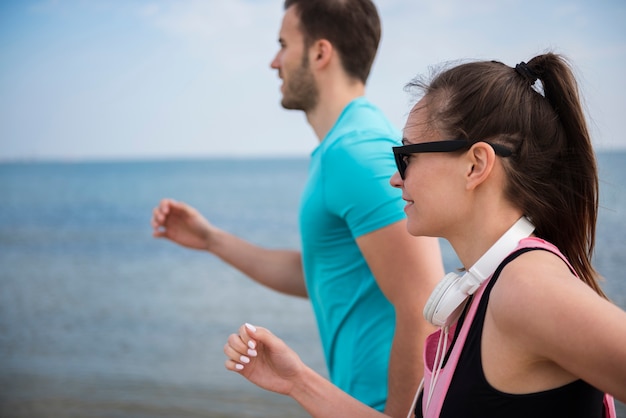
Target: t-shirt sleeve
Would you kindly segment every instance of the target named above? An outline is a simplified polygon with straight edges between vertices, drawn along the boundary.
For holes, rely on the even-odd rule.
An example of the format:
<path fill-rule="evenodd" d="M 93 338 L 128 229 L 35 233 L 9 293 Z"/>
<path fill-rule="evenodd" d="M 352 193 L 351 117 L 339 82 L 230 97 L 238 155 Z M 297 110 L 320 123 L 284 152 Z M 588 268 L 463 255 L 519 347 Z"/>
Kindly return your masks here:
<path fill-rule="evenodd" d="M 329 211 L 345 220 L 355 238 L 399 221 L 405 217 L 403 209 L 404 203 L 401 198 L 401 191 L 391 186 L 389 180 L 396 170 L 392 149 L 397 143 L 394 139 L 385 137 L 372 137 L 362 138 L 356 135 L 352 138 L 342 138 L 341 145 L 329 148 L 324 156 L 323 166 L 324 174 L 324 186 Z"/>

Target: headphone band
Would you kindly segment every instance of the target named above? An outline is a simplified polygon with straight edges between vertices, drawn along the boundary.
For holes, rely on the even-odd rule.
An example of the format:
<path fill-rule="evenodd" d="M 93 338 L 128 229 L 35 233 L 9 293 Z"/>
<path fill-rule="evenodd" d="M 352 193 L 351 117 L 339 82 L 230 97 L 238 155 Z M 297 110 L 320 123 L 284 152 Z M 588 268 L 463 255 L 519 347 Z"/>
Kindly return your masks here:
<path fill-rule="evenodd" d="M 480 258 L 476 263 L 465 272 L 462 277 L 454 273 L 448 273 L 437 285 L 430 296 L 424 308 L 424 315 L 427 320 L 434 325 L 445 328 L 456 320 L 467 298 L 475 292 L 485 280 L 491 276 L 505 257 L 516 248 L 520 240 L 531 235 L 535 228 L 526 217 L 523 216 L 515 222 Z"/>
<path fill-rule="evenodd" d="M 536 227 L 523 215 L 519 220 L 508 229 L 496 242 L 468 271 L 472 278 L 472 289 L 468 294 L 473 294 L 475 290 L 479 287 L 481 283 L 494 273 L 498 266 L 509 253 L 514 250 L 521 239 L 530 236 Z"/>

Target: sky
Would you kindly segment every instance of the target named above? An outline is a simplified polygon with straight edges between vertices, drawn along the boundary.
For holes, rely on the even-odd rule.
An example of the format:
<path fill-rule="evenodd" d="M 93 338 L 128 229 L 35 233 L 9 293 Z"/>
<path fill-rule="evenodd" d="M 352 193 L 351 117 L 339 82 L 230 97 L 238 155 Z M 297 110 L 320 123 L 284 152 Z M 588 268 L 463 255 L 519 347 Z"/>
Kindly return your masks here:
<path fill-rule="evenodd" d="M 281 0 L 0 0 L 0 160 L 86 160 L 306 156 L 318 143 L 302 112 L 283 110 L 280 105 L 280 79 L 270 63 L 278 49 L 278 32 L 284 11 Z M 413 99 L 403 88 L 415 75 L 428 74 L 433 67 L 452 61 L 495 59 L 512 66 L 547 51 L 563 54 L 572 62 L 580 87 L 596 150 L 626 149 L 626 135 L 622 126 L 626 105 L 626 0 L 375 0 L 382 20 L 383 37 L 367 86 L 367 96 L 378 105 L 398 128 L 402 128 Z"/>

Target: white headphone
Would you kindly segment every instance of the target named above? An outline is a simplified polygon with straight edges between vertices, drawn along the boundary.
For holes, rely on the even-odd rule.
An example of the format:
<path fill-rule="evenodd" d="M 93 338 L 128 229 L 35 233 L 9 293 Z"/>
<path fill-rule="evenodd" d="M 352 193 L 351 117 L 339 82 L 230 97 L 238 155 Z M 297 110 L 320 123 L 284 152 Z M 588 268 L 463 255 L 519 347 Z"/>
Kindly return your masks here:
<path fill-rule="evenodd" d="M 458 319 L 468 297 L 474 293 L 485 280 L 493 274 L 503 259 L 516 248 L 520 240 L 531 235 L 535 228 L 533 224 L 525 217 L 521 217 L 508 231 L 504 233 L 488 251 L 462 276 L 452 273 L 448 273 L 435 288 L 424 307 L 424 316 L 433 325 L 446 328 Z"/>

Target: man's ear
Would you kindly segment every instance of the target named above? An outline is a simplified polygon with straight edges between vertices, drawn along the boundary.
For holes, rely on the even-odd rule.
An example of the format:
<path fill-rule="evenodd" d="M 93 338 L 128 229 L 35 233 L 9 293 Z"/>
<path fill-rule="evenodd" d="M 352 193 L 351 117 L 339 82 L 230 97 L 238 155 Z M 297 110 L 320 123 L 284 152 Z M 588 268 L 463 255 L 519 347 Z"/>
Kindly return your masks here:
<path fill-rule="evenodd" d="M 465 175 L 466 179 L 466 188 L 470 190 L 474 189 L 483 183 L 490 175 L 494 167 L 496 159 L 495 151 L 493 149 L 490 145 L 484 142 L 476 142 L 466 154 L 466 159 L 467 167 Z"/>
<path fill-rule="evenodd" d="M 327 39 L 321 39 L 314 42 L 309 51 L 310 64 L 317 68 L 322 68 L 328 65 L 334 52 L 333 46 Z"/>

